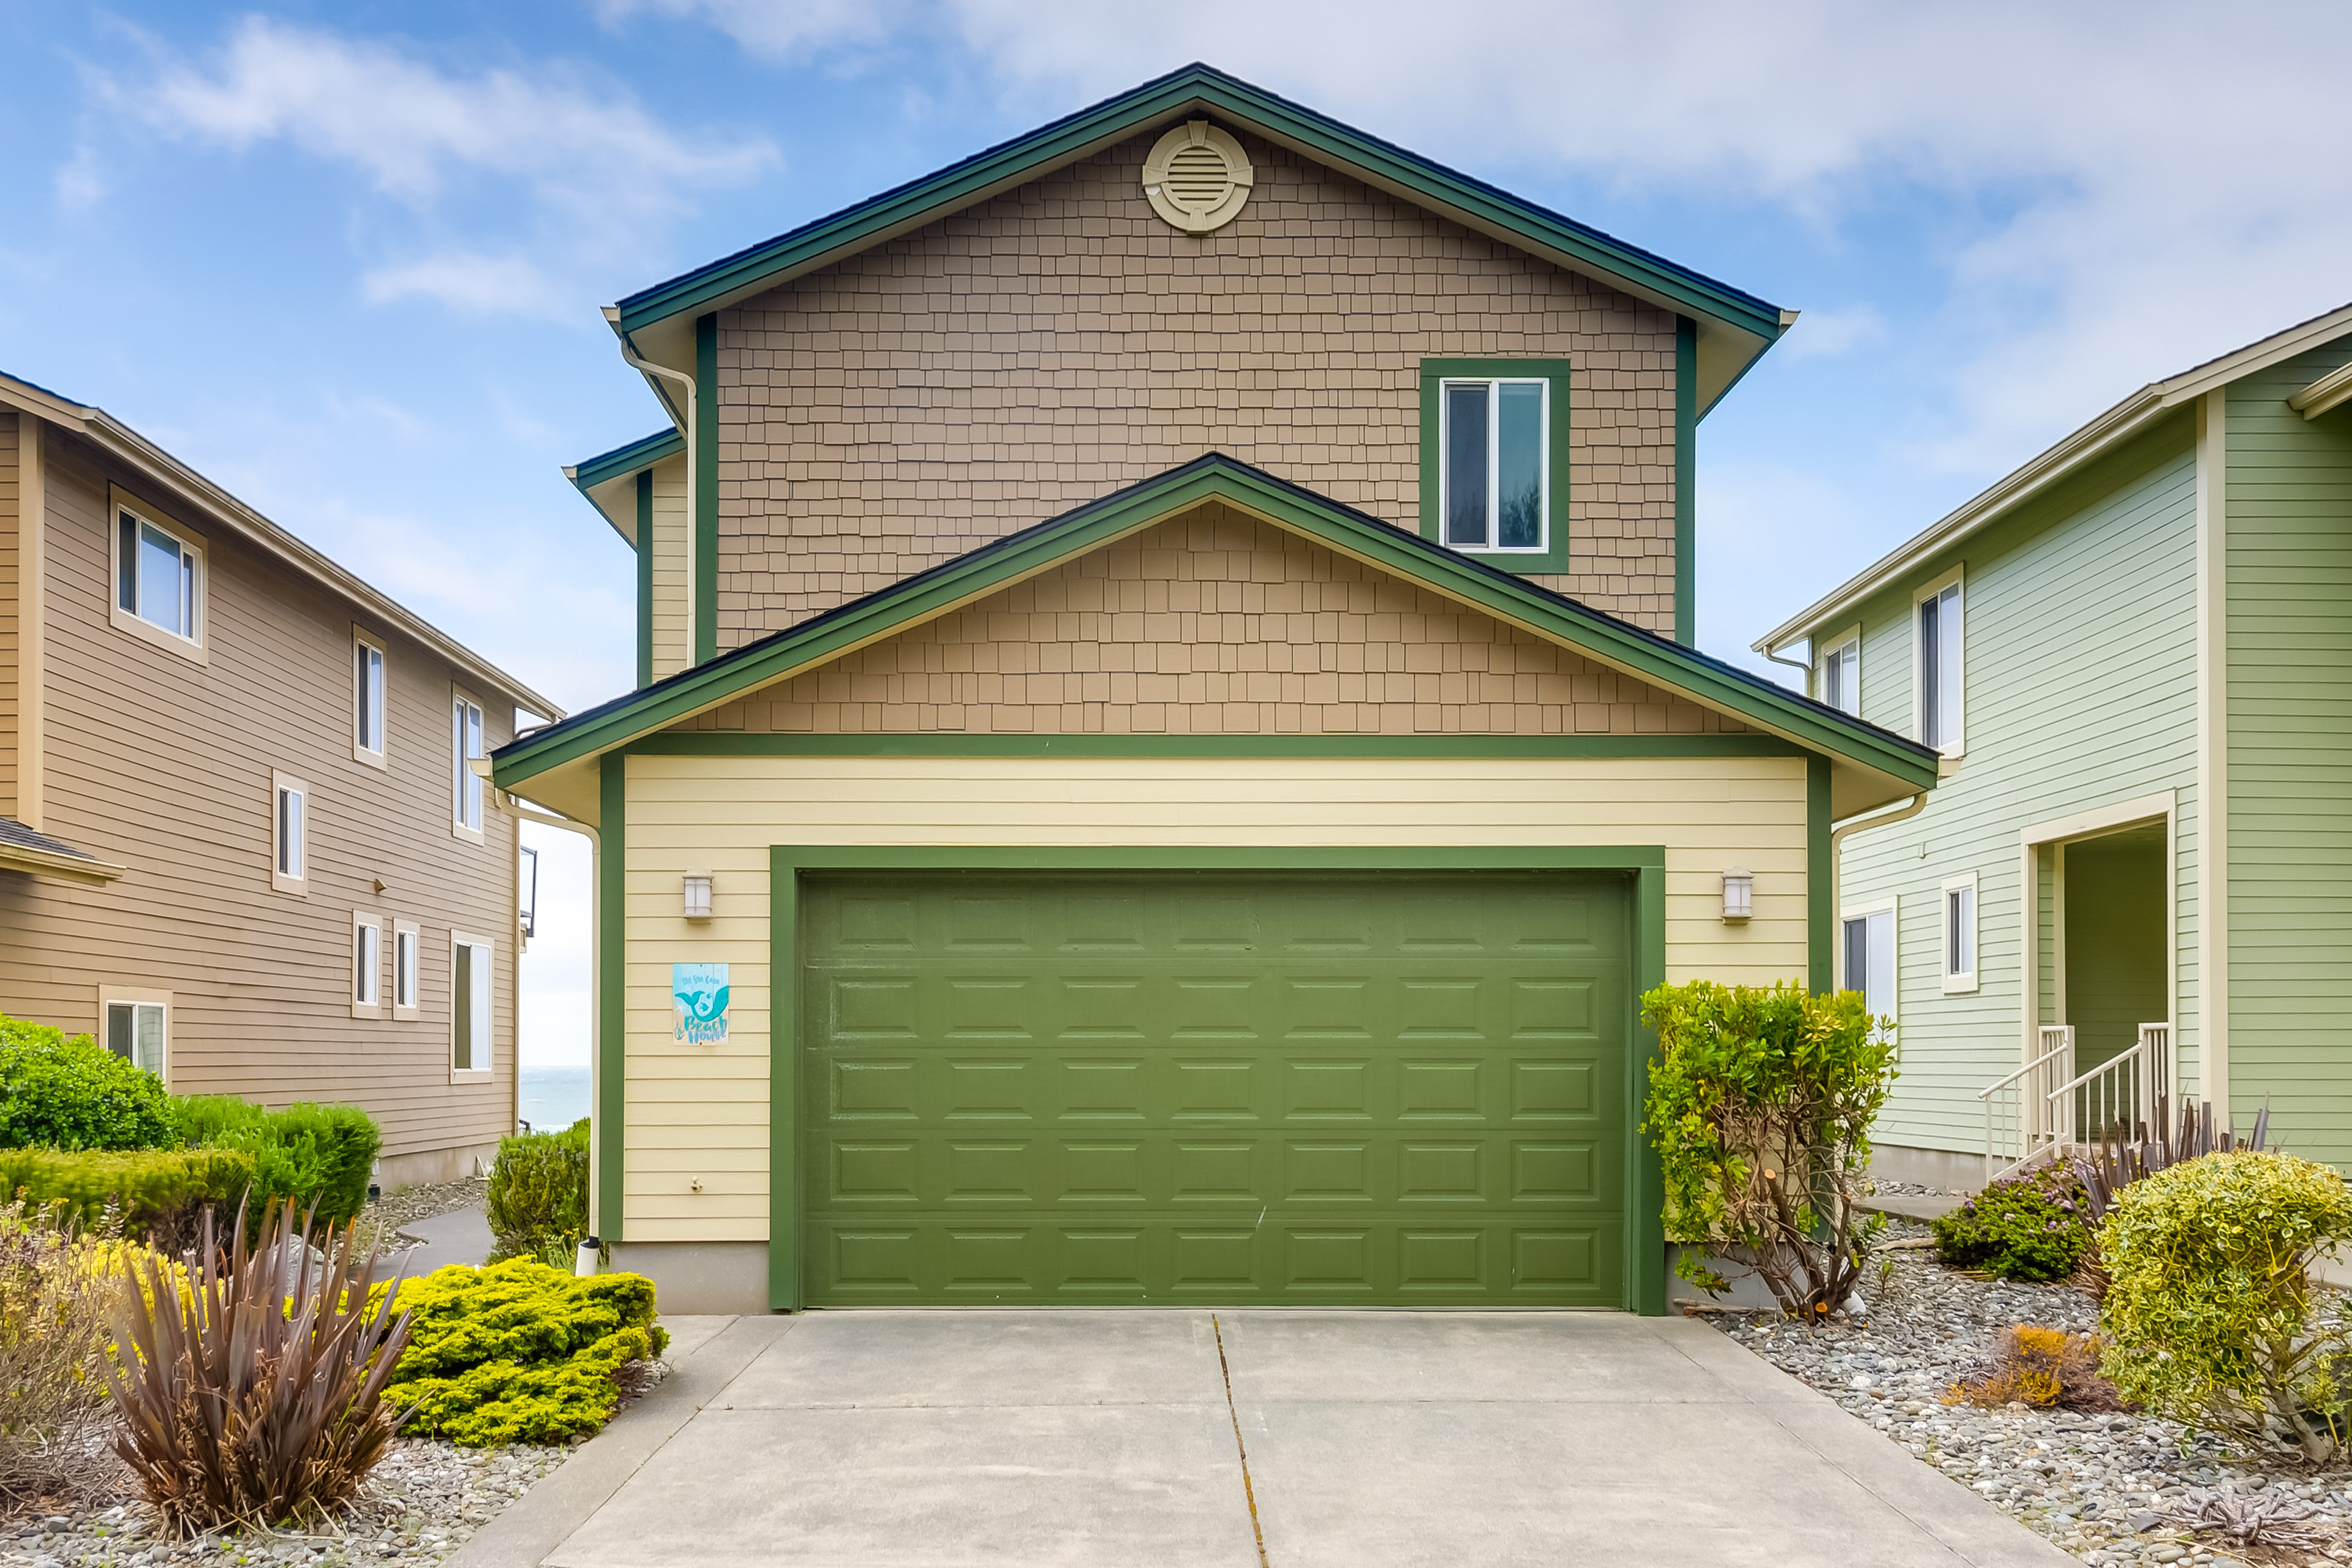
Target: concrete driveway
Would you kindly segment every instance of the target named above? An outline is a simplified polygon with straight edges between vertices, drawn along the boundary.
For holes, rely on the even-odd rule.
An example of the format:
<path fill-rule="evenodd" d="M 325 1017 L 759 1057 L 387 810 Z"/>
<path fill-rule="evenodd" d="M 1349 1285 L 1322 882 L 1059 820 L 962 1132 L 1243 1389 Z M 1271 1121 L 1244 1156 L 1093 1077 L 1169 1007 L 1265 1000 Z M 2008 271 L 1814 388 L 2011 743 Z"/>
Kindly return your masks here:
<path fill-rule="evenodd" d="M 1215 1568 L 1497 1564 L 2068 1564 L 2074 1560 L 1700 1322 L 1601 1314 L 1127 1310 L 860 1311 L 682 1323 L 674 1378 L 457 1553 L 448 1568 L 750 1568 L 761 1565 L 1102 1564 Z"/>

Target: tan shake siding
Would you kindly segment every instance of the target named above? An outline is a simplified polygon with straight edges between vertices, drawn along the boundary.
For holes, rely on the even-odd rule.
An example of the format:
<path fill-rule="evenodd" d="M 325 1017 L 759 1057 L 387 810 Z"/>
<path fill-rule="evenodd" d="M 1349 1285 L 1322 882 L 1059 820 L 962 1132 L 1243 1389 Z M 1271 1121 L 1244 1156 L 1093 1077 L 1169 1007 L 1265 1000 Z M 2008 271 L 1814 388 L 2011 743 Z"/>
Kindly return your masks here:
<path fill-rule="evenodd" d="M 23 656 L 18 591 L 22 514 L 19 502 L 19 416 L 13 411 L 0 411 L 0 815 L 21 818 L 19 760 L 20 675 Z"/>
<path fill-rule="evenodd" d="M 769 854 L 771 845 L 1217 846 L 1665 845 L 1668 977 L 1764 983 L 1806 973 L 1806 785 L 1802 759 L 1547 760 L 723 759 L 636 755 L 627 759 L 625 1226 L 629 1241 L 764 1240 L 768 1237 Z M 730 963 L 731 1033 L 725 1045 L 685 1046 L 672 1040 L 671 964 L 686 961 Z M 1735 863 L 1756 873 L 1754 917 L 1745 927 L 1721 921 L 1720 871 Z M 681 877 L 690 868 L 713 874 L 713 919 L 688 924 L 681 915 Z"/>
<path fill-rule="evenodd" d="M 352 757 L 352 613 L 341 601 L 261 559 L 186 504 L 107 465 L 90 447 L 52 431 L 47 437 L 48 830 L 129 870 L 103 889 L 0 872 L 0 1008 L 76 1032 L 95 1030 L 100 979 L 171 992 L 169 1083 L 178 1092 L 230 1092 L 279 1105 L 296 1098 L 354 1102 L 383 1122 L 387 1155 L 489 1143 L 510 1128 L 514 1055 L 514 823 L 487 811 L 483 845 L 452 837 L 451 669 L 401 637 L 385 637 L 389 695 L 388 769 Z M 201 666 L 109 625 L 108 481 L 121 483 L 206 543 L 206 665 Z M 394 920 L 421 924 L 421 1018 L 410 1023 L 351 1017 L 353 910 L 382 913 L 388 952 Z M 449 1083 L 449 933 L 454 927 L 496 942 L 494 1079 Z M 271 890 L 271 770 L 311 787 L 308 896 Z M 478 689 L 492 745 L 509 738 L 512 710 Z"/>
<path fill-rule="evenodd" d="M 689 540 L 687 523 L 687 460 L 681 457 L 661 463 L 652 469 L 653 552 L 652 674 L 656 680 L 677 672 L 693 663 L 689 572 Z"/>
<path fill-rule="evenodd" d="M 1675 317 L 1249 137 L 1242 138 L 1257 174 L 1255 192 L 1234 223 L 1202 239 L 1179 234 L 1150 212 L 1139 176 L 1155 132 L 719 313 L 718 646 L 722 652 L 982 543 L 1216 449 L 1410 530 L 1419 525 L 1419 364 L 1424 357 L 1532 357 L 1571 360 L 1571 448 L 1552 458 L 1574 551 L 1570 574 L 1539 581 L 1652 629 L 1671 634 L 1675 605 Z"/>
<path fill-rule="evenodd" d="M 1386 733 L 1646 734 L 1741 731 L 1738 723 L 1264 521 L 1214 502 L 1097 550 L 980 602 L 696 719 L 694 729 L 824 733 Z"/>

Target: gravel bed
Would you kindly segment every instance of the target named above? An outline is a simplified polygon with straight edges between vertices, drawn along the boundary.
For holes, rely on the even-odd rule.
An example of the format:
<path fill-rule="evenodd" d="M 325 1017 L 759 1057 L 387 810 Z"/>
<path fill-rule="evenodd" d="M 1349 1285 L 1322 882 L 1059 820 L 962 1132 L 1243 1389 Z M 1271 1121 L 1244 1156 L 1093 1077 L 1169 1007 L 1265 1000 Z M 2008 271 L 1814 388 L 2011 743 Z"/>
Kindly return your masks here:
<path fill-rule="evenodd" d="M 2175 1423 L 2139 1414 L 2084 1415 L 2014 1406 L 1990 1411 L 1941 1403 L 1944 1392 L 1987 1357 L 2000 1329 L 2024 1322 L 2087 1332 L 2095 1326 L 2095 1308 L 2086 1293 L 2066 1286 L 2018 1284 L 1974 1279 L 1941 1268 L 1929 1249 L 1887 1251 L 1863 1289 L 1869 1315 L 1810 1326 L 1773 1315 L 1709 1313 L 1719 1329 L 1770 1363 L 1833 1398 L 1841 1406 L 2088 1563 L 2212 1565 L 2352 1563 L 2352 1475 L 2339 1469 L 2316 1474 L 2284 1458 L 2229 1452 L 2210 1434 L 2191 1437 Z M 2257 1546 L 2245 1554 L 2168 1526 L 2160 1516 L 2185 1503 L 2191 1490 L 2245 1492 L 2279 1488 L 2321 1510 L 2328 1544 L 2315 1552 Z M 1887 1239 L 1925 1238 L 1926 1226 L 1906 1224 L 1890 1229 Z"/>
<path fill-rule="evenodd" d="M 418 1184 L 403 1187 L 364 1208 L 359 1217 L 361 1244 L 366 1247 L 379 1235 L 387 1245 L 404 1225 L 480 1205 L 486 1201 L 487 1177 L 475 1177 L 445 1184 Z"/>

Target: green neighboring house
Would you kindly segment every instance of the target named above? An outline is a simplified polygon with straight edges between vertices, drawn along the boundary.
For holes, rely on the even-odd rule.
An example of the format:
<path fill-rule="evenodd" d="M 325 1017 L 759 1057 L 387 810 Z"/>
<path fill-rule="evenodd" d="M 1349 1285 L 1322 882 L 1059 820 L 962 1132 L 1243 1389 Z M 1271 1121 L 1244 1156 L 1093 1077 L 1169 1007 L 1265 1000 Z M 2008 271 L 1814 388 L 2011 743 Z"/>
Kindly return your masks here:
<path fill-rule="evenodd" d="M 2137 391 L 1765 637 L 1761 652 L 1810 644 L 1811 692 L 1822 700 L 1940 749 L 1944 778 L 1932 795 L 1839 824 L 1839 978 L 1895 1020 L 1903 1078 L 1878 1129 L 1882 1173 L 1965 1181 L 2186 1097 L 2228 1106 L 2242 1130 L 2267 1102 L 2276 1134 L 2299 1153 L 2352 1166 L 2352 322 L 2349 306 Z"/>

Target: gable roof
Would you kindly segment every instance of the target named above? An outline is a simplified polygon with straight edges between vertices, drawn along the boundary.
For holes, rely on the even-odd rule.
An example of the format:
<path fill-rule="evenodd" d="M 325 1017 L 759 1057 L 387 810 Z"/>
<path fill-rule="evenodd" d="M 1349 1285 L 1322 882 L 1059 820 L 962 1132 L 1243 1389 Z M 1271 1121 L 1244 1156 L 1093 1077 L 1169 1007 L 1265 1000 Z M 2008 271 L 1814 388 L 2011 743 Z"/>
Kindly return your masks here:
<path fill-rule="evenodd" d="M 1213 499 L 1446 595 L 1654 684 L 1680 690 L 1771 734 L 1892 778 L 1911 791 L 1932 787 L 1938 769 L 1936 752 L 1755 676 L 1223 455 L 1212 453 L 941 563 L 700 665 L 517 740 L 494 754 L 494 779 L 503 789 L 630 742 L 765 685 L 814 668 Z"/>
<path fill-rule="evenodd" d="M 1952 546 L 1990 526 L 2022 504 L 2211 391 L 2352 331 L 2352 303 L 2138 389 L 1751 644 L 1753 649 L 1767 654 L 1810 636 L 1826 622 L 1844 618 L 1864 600 L 1898 582 Z M 2323 377 L 2294 405 L 2309 418 L 2331 406 L 2334 377 Z"/>
<path fill-rule="evenodd" d="M 206 517 L 282 567 L 323 587 L 388 627 L 413 639 L 462 672 L 478 687 L 502 694 L 534 714 L 561 719 L 563 710 L 425 621 L 100 408 L 79 404 L 29 382 L 0 373 L 0 408 L 13 407 L 45 419 L 95 444 L 121 462 L 201 508 Z"/>
<path fill-rule="evenodd" d="M 634 549 L 638 545 L 634 480 L 638 472 L 685 450 L 684 437 L 673 428 L 660 431 L 562 469 L 564 475 Z"/>
<path fill-rule="evenodd" d="M 693 318 L 746 299 L 1087 157 L 1150 127 L 1205 111 L 1443 216 L 1698 321 L 1697 413 L 1702 416 L 1781 333 L 1794 316 L 1752 295 L 1197 62 L 843 210 L 625 298 L 606 312 L 614 330 L 639 356 L 683 372 L 693 371 Z"/>

